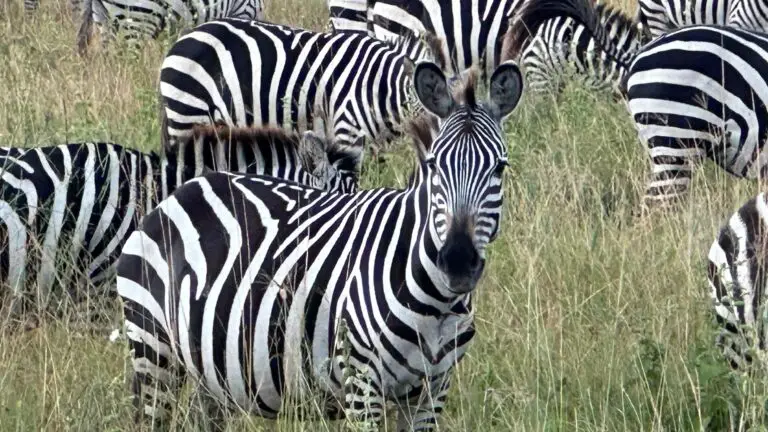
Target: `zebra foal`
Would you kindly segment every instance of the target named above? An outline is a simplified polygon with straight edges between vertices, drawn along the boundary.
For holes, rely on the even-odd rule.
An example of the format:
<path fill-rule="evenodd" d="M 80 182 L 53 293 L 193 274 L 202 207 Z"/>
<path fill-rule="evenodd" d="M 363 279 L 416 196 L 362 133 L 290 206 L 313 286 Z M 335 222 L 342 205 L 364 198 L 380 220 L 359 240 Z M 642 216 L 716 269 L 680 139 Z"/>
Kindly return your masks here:
<path fill-rule="evenodd" d="M 120 248 L 144 214 L 186 181 L 211 170 L 221 170 L 268 174 L 316 187 L 342 191 L 356 190 L 358 162 L 354 154 L 328 143 L 310 131 L 301 138 L 273 129 L 249 130 L 199 126 L 187 140 L 161 157 L 153 153 L 144 153 L 110 143 L 82 143 L 33 148 L 0 148 L 0 282 L 8 288 L 7 294 L 24 308 L 31 302 L 46 303 L 57 280 L 66 288 L 76 287 L 82 275 L 74 274 L 70 281 L 56 265 L 67 261 L 90 282 L 97 283 L 112 276 Z M 32 294 L 25 291 L 26 283 L 32 281 L 36 284 Z"/>
<path fill-rule="evenodd" d="M 339 143 L 352 146 L 361 137 L 367 137 L 377 144 L 383 144 L 400 132 L 404 120 L 411 110 L 420 109 L 409 87 L 414 61 L 431 56 L 428 45 L 413 37 L 395 44 L 383 42 L 358 32 L 338 32 L 320 33 L 257 21 L 226 19 L 203 24 L 181 38 L 172 46 L 162 64 L 160 76 L 160 91 L 164 112 L 163 142 L 172 145 L 195 124 L 214 121 L 236 126 L 267 125 L 289 128 L 301 132 L 317 128 L 317 114 L 320 109 L 327 114 L 328 129 Z"/>
<path fill-rule="evenodd" d="M 183 377 L 203 384 L 217 401 L 231 403 L 261 416 L 274 417 L 281 411 L 286 393 L 320 392 L 324 414 L 332 418 L 340 416 L 379 424 L 387 400 L 399 404 L 397 430 L 432 430 L 443 407 L 453 366 L 463 356 L 474 333 L 471 296 L 484 268 L 486 246 L 498 236 L 503 197 L 502 178 L 508 155 L 500 123 L 517 106 L 524 88 L 518 67 L 512 62 L 501 64 L 490 78 L 490 99 L 483 104 L 475 99 L 473 74 L 455 99 L 439 66 L 423 61 L 415 66 L 414 81 L 417 96 L 426 109 L 443 120 L 434 142 L 427 121 L 416 122 L 418 166 L 405 190 L 379 188 L 347 195 L 329 194 L 263 176 L 214 173 L 188 182 L 145 217 L 142 227 L 128 238 L 118 263 L 118 291 L 123 300 L 127 334 L 133 354 L 134 390 L 139 412 L 158 419 L 166 416 Z"/>

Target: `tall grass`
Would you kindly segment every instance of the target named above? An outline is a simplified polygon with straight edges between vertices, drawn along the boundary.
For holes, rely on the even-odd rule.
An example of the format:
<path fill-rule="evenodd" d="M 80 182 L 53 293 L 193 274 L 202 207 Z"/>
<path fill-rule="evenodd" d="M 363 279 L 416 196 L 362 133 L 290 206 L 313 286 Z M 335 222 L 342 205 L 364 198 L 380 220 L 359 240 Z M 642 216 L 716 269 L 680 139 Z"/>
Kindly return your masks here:
<path fill-rule="evenodd" d="M 762 421 L 767 382 L 759 378 L 749 379 L 731 374 L 712 345 L 715 329 L 707 295 L 706 253 L 722 220 L 759 189 L 754 182 L 732 180 L 707 163 L 694 177 L 693 194 L 680 212 L 637 220 L 630 215 L 643 191 L 647 162 L 625 108 L 606 94 L 593 94 L 572 86 L 556 98 L 529 94 L 506 125 L 512 163 L 506 179 L 506 197 L 501 236 L 491 247 L 488 267 L 477 293 L 477 335 L 465 360 L 458 366 L 442 426 L 448 430 L 496 431 L 724 430 L 734 423 Z M 155 151 L 159 146 L 156 81 L 160 62 L 172 39 L 169 35 L 131 51 L 121 42 L 92 52 L 86 60 L 75 56 L 75 30 L 64 0 L 44 0 L 38 13 L 25 17 L 20 2 L 5 5 L 0 14 L 0 133 L 1 145 L 30 146 L 85 140 L 110 140 L 132 147 Z M 0 430 L 132 430 L 127 347 L 107 341 L 108 328 L 97 332 L 66 321 L 48 321 L 29 332 L 4 332 L 0 338 Z M 268 15 L 276 21 L 318 29 L 325 25 L 326 12 L 323 0 L 270 1 Z M 384 165 L 367 165 L 363 186 L 404 186 L 414 159 L 409 149 L 401 142 Z M 333 429 L 338 426 L 321 422 L 300 422 L 289 416 L 274 423 L 248 416 L 234 416 L 232 428 L 309 431 Z M 198 429 L 196 403 L 181 403 L 174 418 L 176 430 Z M 621 5 L 630 12 L 634 4 Z"/>

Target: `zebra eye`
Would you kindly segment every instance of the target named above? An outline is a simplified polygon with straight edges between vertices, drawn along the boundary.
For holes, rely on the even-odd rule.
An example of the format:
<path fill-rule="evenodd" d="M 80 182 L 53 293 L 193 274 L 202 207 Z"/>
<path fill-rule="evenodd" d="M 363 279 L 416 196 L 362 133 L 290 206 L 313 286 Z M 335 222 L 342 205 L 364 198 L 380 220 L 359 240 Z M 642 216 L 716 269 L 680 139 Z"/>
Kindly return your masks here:
<path fill-rule="evenodd" d="M 506 168 L 510 165 L 509 164 L 507 160 L 501 160 L 499 161 L 498 161 L 494 172 L 497 176 L 501 176 Z"/>

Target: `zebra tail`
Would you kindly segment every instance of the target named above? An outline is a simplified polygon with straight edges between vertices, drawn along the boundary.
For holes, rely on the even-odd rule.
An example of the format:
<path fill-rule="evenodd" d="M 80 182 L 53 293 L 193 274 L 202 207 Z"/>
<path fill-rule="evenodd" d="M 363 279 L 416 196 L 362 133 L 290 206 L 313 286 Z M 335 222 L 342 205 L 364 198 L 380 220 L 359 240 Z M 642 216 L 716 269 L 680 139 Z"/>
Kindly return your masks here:
<path fill-rule="evenodd" d="M 99 1 L 97 0 L 82 0 L 81 24 L 77 34 L 77 40 L 78 54 L 83 57 L 87 52 L 91 40 L 93 24 L 93 1 Z"/>
<path fill-rule="evenodd" d="M 539 26 L 551 19 L 562 17 L 571 18 L 585 27 L 592 36 L 599 48 L 611 57 L 620 65 L 626 67 L 628 62 L 621 59 L 620 50 L 615 41 L 611 39 L 601 24 L 599 16 L 594 6 L 590 0 L 529 0 L 521 7 L 519 11 L 510 18 L 509 27 L 502 42 L 502 48 L 501 61 L 518 59 L 525 47 L 534 36 Z"/>

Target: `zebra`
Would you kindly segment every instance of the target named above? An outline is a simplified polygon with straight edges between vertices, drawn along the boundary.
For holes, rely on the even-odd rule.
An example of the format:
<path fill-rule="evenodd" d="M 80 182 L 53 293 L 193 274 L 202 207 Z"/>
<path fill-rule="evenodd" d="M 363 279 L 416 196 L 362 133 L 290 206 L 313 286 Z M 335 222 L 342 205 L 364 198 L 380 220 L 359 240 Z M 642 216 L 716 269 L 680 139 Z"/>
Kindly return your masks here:
<path fill-rule="evenodd" d="M 735 177 L 756 178 L 765 175 L 766 158 L 761 155 L 765 138 L 768 134 L 768 116 L 766 110 L 768 65 L 768 39 L 763 33 L 722 26 L 689 26 L 669 33 L 646 44 L 632 57 L 620 87 L 627 100 L 628 110 L 634 121 L 640 140 L 646 144 L 651 162 L 651 171 L 641 208 L 643 212 L 653 208 L 667 208 L 680 202 L 688 193 L 693 170 L 696 164 L 706 156 Z M 568 16 L 581 22 L 611 56 L 617 50 L 587 0 L 531 0 L 544 17 Z"/>
<path fill-rule="evenodd" d="M 649 38 L 654 39 L 675 29 L 693 25 L 725 25 L 747 30 L 765 32 L 768 28 L 768 4 L 763 0 L 639 0 L 635 20 Z"/>
<path fill-rule="evenodd" d="M 80 4 L 78 11 L 81 16 L 81 23 L 77 38 L 77 45 L 81 54 L 86 51 L 90 43 L 94 22 L 102 27 L 108 26 L 113 33 L 119 33 L 129 40 L 138 40 L 157 37 L 163 30 L 173 26 L 192 26 L 220 18 L 264 19 L 264 0 L 205 0 L 199 1 L 183 0 L 72 0 Z"/>
<path fill-rule="evenodd" d="M 56 266 L 68 257 L 93 284 L 112 277 L 121 246 L 138 224 L 140 217 L 187 180 L 213 170 L 221 170 L 267 174 L 315 187 L 345 192 L 356 191 L 359 164 L 355 154 L 331 144 L 313 132 L 307 132 L 301 137 L 271 128 L 253 129 L 210 127 L 197 127 L 187 141 L 165 153 L 163 158 L 154 153 L 145 153 L 112 143 L 89 142 L 32 148 L 0 147 L 0 236 L 3 240 L 0 252 L 0 282 L 10 287 L 11 299 L 21 299 L 21 309 L 30 299 L 24 289 L 28 281 L 35 281 L 41 305 L 46 304 L 53 285 L 58 280 L 65 286 L 73 286 Z"/>
<path fill-rule="evenodd" d="M 280 126 L 301 132 L 317 128 L 315 118 L 318 110 L 325 112 L 329 122 L 330 133 L 343 145 L 351 145 L 363 135 L 371 140 L 377 148 L 401 132 L 403 121 L 410 113 L 420 110 L 408 84 L 413 71 L 413 60 L 431 57 L 430 46 L 437 42 L 428 37 L 424 40 L 409 38 L 395 44 L 381 41 L 358 32 L 337 32 L 321 33 L 263 22 L 224 18 L 203 24 L 181 38 L 171 47 L 161 66 L 160 91 L 164 112 L 163 145 L 171 145 L 193 125 L 213 121 L 238 126 L 261 125 Z"/>
<path fill-rule="evenodd" d="M 507 30 L 509 18 L 528 0 L 477 0 L 473 1 L 457 0 L 375 0 L 369 7 L 368 17 L 375 36 L 383 40 L 392 40 L 409 33 L 422 34 L 426 32 L 432 33 L 442 42 L 441 57 L 448 60 L 448 72 L 456 77 L 474 65 L 479 65 L 487 75 L 499 64 L 502 39 Z"/>
<path fill-rule="evenodd" d="M 371 28 L 368 13 L 374 0 L 328 0 L 328 6 L 330 18 L 329 22 L 331 27 L 335 31 L 354 31 L 363 32 L 371 36 L 374 36 Z"/>
<path fill-rule="evenodd" d="M 562 79 L 570 72 L 588 87 L 597 90 L 612 89 L 619 95 L 621 91 L 620 84 L 632 58 L 641 46 L 646 42 L 632 20 L 619 10 L 603 4 L 595 5 L 595 12 L 606 35 L 612 39 L 611 46 L 616 47 L 615 52 L 606 55 L 601 45 L 584 25 L 566 15 L 542 20 L 538 2 L 532 1 L 523 5 L 511 21 L 502 45 L 502 59 L 517 59 L 523 67 L 528 91 L 548 92 L 561 89 L 563 83 Z"/>
<path fill-rule="evenodd" d="M 117 288 L 124 305 L 126 333 L 133 353 L 134 394 L 140 416 L 165 419 L 179 385 L 187 378 L 204 385 L 214 400 L 270 418 L 277 416 L 287 393 L 304 398 L 310 391 L 327 397 L 316 400 L 330 419 L 342 416 L 374 426 L 381 420 L 386 401 L 400 402 L 397 430 L 432 430 L 444 405 L 453 365 L 462 358 L 474 333 L 472 294 L 484 268 L 486 246 L 498 236 L 502 211 L 502 177 L 508 158 L 500 122 L 516 108 L 524 87 L 518 66 L 513 62 L 502 63 L 490 77 L 490 98 L 483 104 L 475 96 L 476 73 L 468 74 L 465 86 L 458 86 L 455 98 L 439 65 L 423 60 L 415 66 L 414 88 L 425 109 L 442 119 L 439 134 L 433 139 L 428 121 L 420 116 L 410 124 L 420 162 L 405 190 L 378 188 L 347 195 L 329 194 L 261 176 L 215 172 L 188 182 L 144 218 L 143 225 L 127 241 L 118 262 Z"/>
<path fill-rule="evenodd" d="M 717 320 L 722 328 L 716 340 L 725 357 L 734 369 L 745 370 L 754 358 L 750 350 L 755 344 L 758 349 L 765 350 L 766 346 L 765 330 L 766 316 L 765 288 L 768 281 L 768 235 L 768 195 L 761 193 L 741 206 L 721 228 L 709 251 L 708 258 L 708 280 Z"/>

